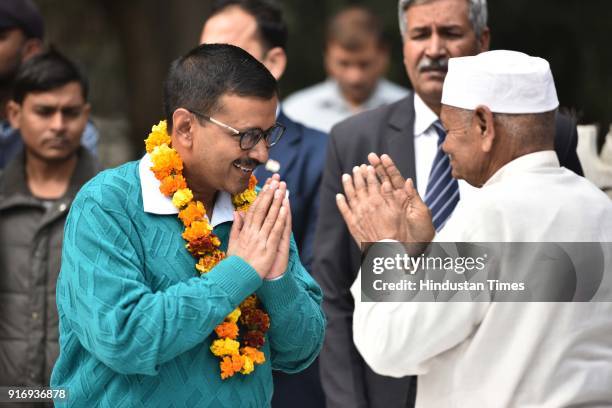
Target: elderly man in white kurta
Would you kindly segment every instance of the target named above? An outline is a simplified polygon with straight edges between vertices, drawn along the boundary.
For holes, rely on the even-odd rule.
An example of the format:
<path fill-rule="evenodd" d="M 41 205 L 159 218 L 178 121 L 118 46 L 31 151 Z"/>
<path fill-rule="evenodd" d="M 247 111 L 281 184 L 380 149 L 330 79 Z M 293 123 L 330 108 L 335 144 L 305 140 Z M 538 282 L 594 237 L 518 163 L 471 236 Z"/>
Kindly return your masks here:
<path fill-rule="evenodd" d="M 493 51 L 470 57 L 451 59 L 443 90 L 441 120 L 448 134 L 442 147 L 450 156 L 453 177 L 463 179 L 480 189 L 467 201 L 462 200 L 445 226 L 435 237 L 428 210 L 408 179 L 405 184 L 389 157 L 369 156 L 372 167 L 356 169 L 353 176 L 343 175 L 346 196 L 338 195 L 338 205 L 353 236 L 359 242 L 370 242 L 386 239 L 411 242 L 550 242 L 612 242 L 612 202 L 590 182 L 561 167 L 553 149 L 554 117 L 558 102 L 550 68 L 545 60 L 510 51 Z M 351 289 L 355 299 L 354 342 L 366 361 L 377 373 L 394 377 L 418 375 L 417 407 L 523 407 L 612 406 L 612 303 L 599 302 L 581 303 L 368 303 L 360 301 L 361 286 L 359 277 Z M 607 257 L 602 285 L 609 285 L 612 270 Z"/>

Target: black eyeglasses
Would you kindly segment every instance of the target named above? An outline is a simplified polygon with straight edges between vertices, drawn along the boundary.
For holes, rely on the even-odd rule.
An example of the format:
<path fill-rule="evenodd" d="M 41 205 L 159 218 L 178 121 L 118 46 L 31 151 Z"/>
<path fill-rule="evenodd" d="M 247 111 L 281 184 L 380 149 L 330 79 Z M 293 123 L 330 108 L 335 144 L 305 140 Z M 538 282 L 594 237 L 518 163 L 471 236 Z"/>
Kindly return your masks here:
<path fill-rule="evenodd" d="M 201 118 L 225 129 L 231 132 L 235 136 L 239 136 L 239 145 L 242 150 L 249 150 L 256 146 L 263 137 L 266 147 L 272 147 L 278 142 L 284 133 L 285 129 L 285 126 L 277 122 L 270 128 L 264 131 L 264 130 L 257 128 L 249 129 L 243 132 L 239 131 L 234 128 L 211 117 L 190 109 L 186 110 Z"/>

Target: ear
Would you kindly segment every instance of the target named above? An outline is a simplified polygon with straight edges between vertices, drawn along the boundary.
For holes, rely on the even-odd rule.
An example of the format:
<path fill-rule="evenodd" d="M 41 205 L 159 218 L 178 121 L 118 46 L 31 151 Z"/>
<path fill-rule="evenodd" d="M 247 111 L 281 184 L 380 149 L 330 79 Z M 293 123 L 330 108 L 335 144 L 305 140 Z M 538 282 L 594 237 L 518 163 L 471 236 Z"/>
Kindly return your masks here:
<path fill-rule="evenodd" d="M 191 150 L 193 146 L 193 140 L 195 121 L 196 119 L 193 114 L 186 109 L 180 108 L 175 110 L 172 116 L 172 122 L 173 122 L 171 138 L 173 147 L 177 148 L 180 153 L 186 151 Z"/>
<path fill-rule="evenodd" d="M 485 52 L 489 50 L 490 44 L 490 29 L 487 27 L 485 27 L 482 32 L 480 38 L 478 39 L 480 48 L 480 52 Z"/>
<path fill-rule="evenodd" d="M 476 133 L 479 137 L 482 151 L 487 153 L 491 151 L 495 137 L 495 133 L 493 113 L 491 111 L 487 106 L 479 105 L 474 111 L 472 124 L 473 128 L 477 133 Z"/>
<path fill-rule="evenodd" d="M 22 62 L 23 62 L 42 51 L 42 40 L 35 38 L 29 38 L 25 43 L 22 49 Z"/>
<path fill-rule="evenodd" d="M 12 128 L 16 129 L 20 129 L 20 120 L 22 112 L 22 106 L 13 100 L 9 100 L 6 106 L 6 110 L 7 118 Z"/>
<path fill-rule="evenodd" d="M 280 47 L 274 47 L 268 51 L 262 61 L 262 62 L 275 78 L 278 81 L 282 76 L 286 68 L 287 62 L 287 56 L 284 50 Z"/>

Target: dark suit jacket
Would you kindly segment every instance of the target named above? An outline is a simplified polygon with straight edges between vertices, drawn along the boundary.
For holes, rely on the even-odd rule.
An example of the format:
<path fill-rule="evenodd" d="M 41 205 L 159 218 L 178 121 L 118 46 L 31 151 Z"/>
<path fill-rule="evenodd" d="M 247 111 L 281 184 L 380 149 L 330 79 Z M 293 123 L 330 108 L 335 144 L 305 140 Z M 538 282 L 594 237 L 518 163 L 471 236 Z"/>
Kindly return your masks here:
<path fill-rule="evenodd" d="M 304 126 L 288 118 L 281 110 L 277 121 L 286 126 L 286 131 L 278 143 L 269 150 L 269 158 L 279 162 L 281 166 L 279 173 L 281 177 L 287 184 L 290 194 L 293 233 L 297 244 L 301 262 L 310 273 L 312 267 L 314 235 L 319 205 L 319 190 L 325 158 L 325 151 L 328 141 L 327 134 Z M 275 371 L 273 376 L 275 388 L 271 407 L 278 408 L 290 407 L 295 408 L 324 407 L 324 397 L 320 381 L 318 359 L 310 366 L 298 374 L 287 374 Z M 261 166 L 255 172 L 261 186 L 266 179 L 273 174 Z"/>
<path fill-rule="evenodd" d="M 388 408 L 413 406 L 417 383 L 410 377 L 398 379 L 377 375 L 367 366 L 355 348 L 352 337 L 352 316 L 354 305 L 349 289 L 356 277 L 360 264 L 360 251 L 349 233 L 336 205 L 335 194 L 342 192 L 341 175 L 350 172 L 354 166 L 367 162 L 367 153 L 389 154 L 396 164 L 404 177 L 415 180 L 414 139 L 414 114 L 413 93 L 396 103 L 357 115 L 338 124 L 331 131 L 321 190 L 320 214 L 316 234 L 313 273 L 324 292 L 324 308 L 328 321 L 326 337 L 320 357 L 321 377 L 328 408 L 343 407 L 357 407 Z M 578 173 L 582 173 L 576 152 L 577 135 L 575 123 L 566 117 L 559 117 L 555 145 L 562 165 Z"/>

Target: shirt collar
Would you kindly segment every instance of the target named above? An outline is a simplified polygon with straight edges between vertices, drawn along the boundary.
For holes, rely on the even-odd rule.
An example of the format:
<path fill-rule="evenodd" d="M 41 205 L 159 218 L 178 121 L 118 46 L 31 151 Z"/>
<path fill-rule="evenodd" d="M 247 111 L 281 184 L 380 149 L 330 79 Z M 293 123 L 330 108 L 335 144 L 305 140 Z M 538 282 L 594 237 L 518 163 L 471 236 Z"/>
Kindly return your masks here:
<path fill-rule="evenodd" d="M 164 196 L 159 190 L 160 182 L 155 177 L 153 173 L 150 169 L 153 165 L 149 154 L 147 154 L 139 161 L 139 174 L 140 178 L 144 212 L 161 215 L 178 214 L 178 210 L 172 203 L 171 198 Z M 234 207 L 231 200 L 231 194 L 220 190 L 214 205 L 213 215 L 210 221 L 211 226 L 214 227 L 225 222 L 233 221 Z"/>
<path fill-rule="evenodd" d="M 414 126 L 414 133 L 415 137 L 421 136 L 439 119 L 437 115 L 426 105 L 417 93 L 415 93 L 414 96 L 415 119 Z"/>
<path fill-rule="evenodd" d="M 509 162 L 496 171 L 484 185 L 484 187 L 497 183 L 517 173 L 523 173 L 539 169 L 550 168 L 560 168 L 560 164 L 555 151 L 549 150 L 544 151 L 539 151 L 521 156 Z"/>
<path fill-rule="evenodd" d="M 334 109 L 341 112 L 347 112 L 352 114 L 366 110 L 378 107 L 388 102 L 384 97 L 384 89 L 382 89 L 382 79 L 378 81 L 377 85 L 369 98 L 356 108 L 352 108 L 343 96 L 338 82 L 334 78 L 329 78 L 325 81 L 322 94 L 324 95 L 323 102 L 324 107 Z"/>

